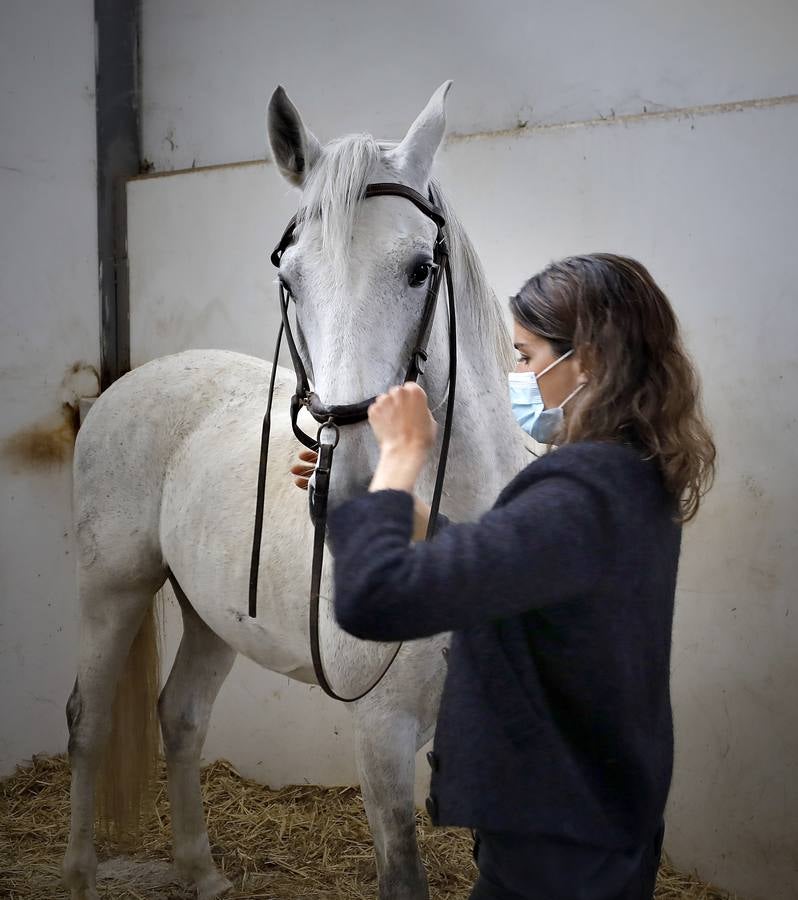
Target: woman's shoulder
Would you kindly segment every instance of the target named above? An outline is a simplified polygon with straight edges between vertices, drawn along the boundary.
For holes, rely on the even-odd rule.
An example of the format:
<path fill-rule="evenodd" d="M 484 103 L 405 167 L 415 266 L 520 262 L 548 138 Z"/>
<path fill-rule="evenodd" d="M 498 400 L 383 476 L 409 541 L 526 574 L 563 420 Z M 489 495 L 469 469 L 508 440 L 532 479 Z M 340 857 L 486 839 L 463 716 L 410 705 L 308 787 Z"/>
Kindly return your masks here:
<path fill-rule="evenodd" d="M 566 468 L 586 466 L 593 468 L 600 466 L 645 467 L 646 461 L 643 450 L 635 445 L 618 441 L 609 441 L 585 440 L 562 445 L 541 457 L 539 463 L 546 461 L 556 467 Z"/>
<path fill-rule="evenodd" d="M 530 514 L 535 514 L 539 504 L 538 491 L 545 489 L 548 498 L 556 496 L 559 503 L 586 510 L 591 509 L 603 516 L 610 515 L 612 521 L 634 529 L 634 523 L 657 521 L 672 527 L 676 511 L 675 501 L 666 490 L 657 464 L 645 455 L 641 449 L 625 444 L 607 441 L 580 441 L 558 447 L 531 463 L 508 484 L 496 501 L 496 506 L 500 507 L 523 496 L 528 499 Z"/>
<path fill-rule="evenodd" d="M 661 481 L 658 470 L 651 460 L 645 459 L 643 451 L 633 445 L 610 441 L 577 441 L 551 450 L 528 465 L 506 488 L 510 493 L 515 494 L 541 481 L 553 478 L 569 478 L 588 486 L 613 490 L 635 490 L 646 484 L 657 485 Z"/>

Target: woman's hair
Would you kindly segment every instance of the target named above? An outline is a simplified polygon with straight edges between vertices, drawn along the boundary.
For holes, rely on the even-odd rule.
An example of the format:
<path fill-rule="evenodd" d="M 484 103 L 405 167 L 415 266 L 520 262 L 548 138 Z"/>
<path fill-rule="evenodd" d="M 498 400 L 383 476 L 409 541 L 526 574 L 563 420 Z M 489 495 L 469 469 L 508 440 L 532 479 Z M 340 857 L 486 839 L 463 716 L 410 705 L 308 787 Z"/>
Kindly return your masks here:
<path fill-rule="evenodd" d="M 510 302 L 511 313 L 523 328 L 549 341 L 559 356 L 572 348 L 589 380 L 571 402 L 558 440 L 560 444 L 579 440 L 626 441 L 641 446 L 646 456 L 658 462 L 666 488 L 679 502 L 681 522 L 693 518 L 714 477 L 716 450 L 701 408 L 699 379 L 681 340 L 678 323 L 670 302 L 641 263 L 626 257 L 602 253 L 571 257 L 552 264 L 528 280 Z"/>

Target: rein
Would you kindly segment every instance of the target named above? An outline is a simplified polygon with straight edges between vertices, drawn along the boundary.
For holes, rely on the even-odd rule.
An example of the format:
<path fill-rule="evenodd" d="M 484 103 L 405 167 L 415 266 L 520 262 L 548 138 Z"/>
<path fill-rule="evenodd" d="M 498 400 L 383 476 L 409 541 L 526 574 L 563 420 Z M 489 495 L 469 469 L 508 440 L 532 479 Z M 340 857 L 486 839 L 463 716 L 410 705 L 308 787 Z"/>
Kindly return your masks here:
<path fill-rule="evenodd" d="M 311 388 L 303 362 L 296 346 L 288 314 L 290 295 L 280 281 L 279 298 L 281 316 L 269 386 L 267 407 L 262 426 L 255 520 L 249 586 L 249 616 L 257 616 L 257 587 L 263 524 L 266 477 L 275 376 L 282 339 L 285 334 L 297 382 L 290 406 L 292 430 L 301 443 L 318 453 L 313 489 L 309 489 L 309 505 L 314 531 L 309 617 L 311 653 L 315 674 L 321 687 L 328 696 L 343 702 L 354 702 L 366 696 L 383 680 L 402 647 L 401 641 L 377 678 L 359 695 L 345 698 L 335 692 L 325 674 L 321 654 L 319 631 L 320 592 L 327 519 L 327 505 L 334 452 L 340 438 L 340 427 L 365 421 L 375 396 L 354 404 L 325 405 Z M 428 358 L 427 348 L 442 278 L 446 276 L 449 320 L 449 380 L 445 421 L 426 537 L 429 541 L 435 532 L 447 461 L 454 407 L 457 368 L 456 315 L 448 246 L 444 234 L 445 218 L 430 192 L 429 200 L 408 186 L 394 183 L 371 183 L 366 188 L 363 197 L 396 196 L 407 199 L 436 224 L 437 232 L 433 253 L 434 273 L 428 287 L 417 336 L 404 381 L 417 381 Z M 293 241 L 298 216 L 293 216 L 271 256 L 271 263 L 279 268 L 283 252 Z M 320 423 L 315 440 L 299 428 L 297 420 L 302 406 Z"/>

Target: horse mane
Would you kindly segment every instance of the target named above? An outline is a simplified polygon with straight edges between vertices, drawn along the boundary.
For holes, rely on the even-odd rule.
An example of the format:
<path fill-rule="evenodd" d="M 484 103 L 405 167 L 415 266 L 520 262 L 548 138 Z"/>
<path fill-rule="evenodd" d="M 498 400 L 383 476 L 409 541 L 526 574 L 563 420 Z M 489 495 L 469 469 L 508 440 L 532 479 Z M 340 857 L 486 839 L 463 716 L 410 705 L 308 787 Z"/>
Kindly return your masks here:
<path fill-rule="evenodd" d="M 470 298 L 470 308 L 476 333 L 484 335 L 486 340 L 492 346 L 504 372 L 512 371 L 515 365 L 515 355 L 509 330 L 501 305 L 487 279 L 484 269 L 473 245 L 464 227 L 437 180 L 433 178 L 431 184 L 436 203 L 443 211 L 445 218 L 452 265 L 452 272 L 457 293 Z"/>
<path fill-rule="evenodd" d="M 376 169 L 380 164 L 400 181 L 401 174 L 381 152 L 394 148 L 396 143 L 375 140 L 370 134 L 351 134 L 325 144 L 324 152 L 311 171 L 303 189 L 297 220 L 299 226 L 313 218 L 320 221 L 322 250 L 337 280 L 341 280 L 349 262 L 351 238 L 359 202 Z M 497 360 L 507 372 L 514 367 L 514 356 L 510 336 L 501 306 L 488 282 L 482 265 L 460 219 L 450 204 L 438 181 L 433 178 L 430 183 L 435 201 L 445 214 L 453 277 L 457 294 L 466 299 L 474 328 L 494 348 Z"/>

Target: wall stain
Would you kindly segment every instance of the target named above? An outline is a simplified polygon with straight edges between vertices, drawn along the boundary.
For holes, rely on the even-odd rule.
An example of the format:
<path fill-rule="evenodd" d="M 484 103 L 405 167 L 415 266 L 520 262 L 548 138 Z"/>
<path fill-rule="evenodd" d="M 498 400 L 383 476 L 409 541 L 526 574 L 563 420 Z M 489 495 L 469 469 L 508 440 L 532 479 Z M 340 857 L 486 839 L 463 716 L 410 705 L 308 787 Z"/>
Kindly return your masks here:
<path fill-rule="evenodd" d="M 51 468 L 62 464 L 70 458 L 78 427 L 78 412 L 69 403 L 63 403 L 60 412 L 48 419 L 22 429 L 4 441 L 2 448 L 2 457 L 21 468 L 32 469 Z"/>
<path fill-rule="evenodd" d="M 84 362 L 76 362 L 69 366 L 60 386 L 61 408 L 42 420 L 19 430 L 4 440 L 0 446 L 0 456 L 18 469 L 35 470 L 50 469 L 61 465 L 70 460 L 80 422 L 79 400 L 81 396 L 96 396 L 99 392 L 99 374 L 94 366 Z"/>

